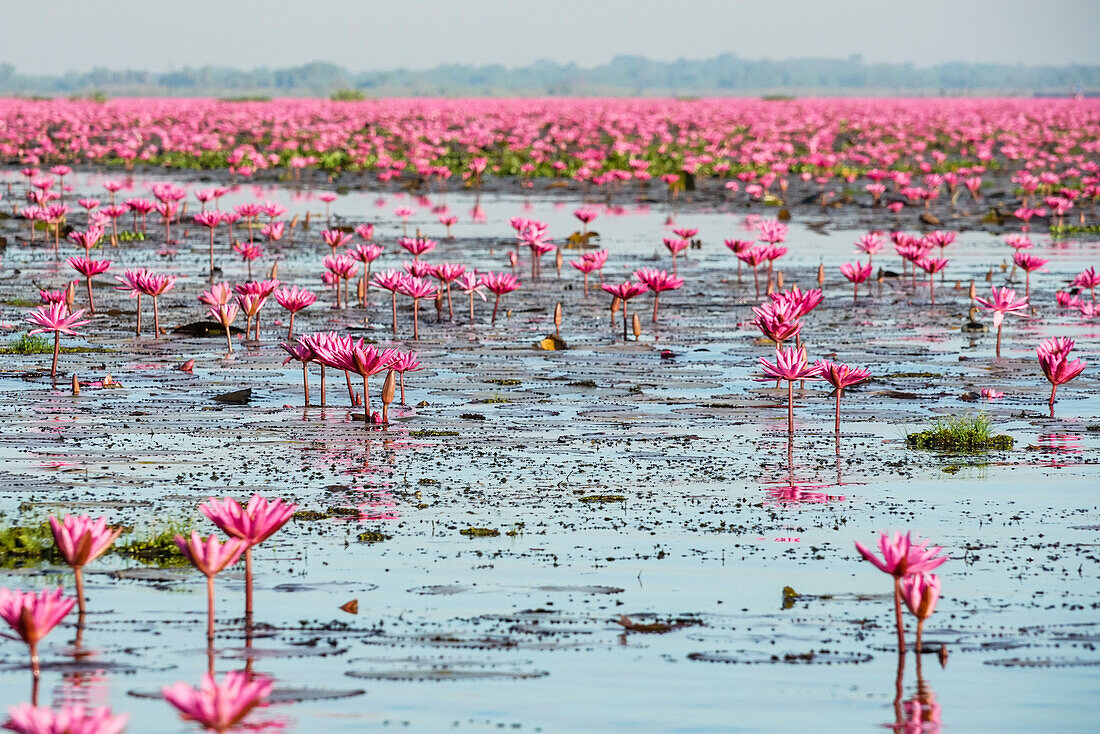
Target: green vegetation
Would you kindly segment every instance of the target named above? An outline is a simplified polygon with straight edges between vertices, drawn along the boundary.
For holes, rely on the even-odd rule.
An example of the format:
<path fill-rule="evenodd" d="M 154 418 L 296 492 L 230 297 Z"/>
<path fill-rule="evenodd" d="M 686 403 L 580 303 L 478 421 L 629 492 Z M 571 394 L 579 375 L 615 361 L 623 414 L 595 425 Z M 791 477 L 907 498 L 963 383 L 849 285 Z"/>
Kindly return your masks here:
<path fill-rule="evenodd" d="M 54 563 L 62 561 L 56 549 L 48 522 L 43 522 L 35 525 L 19 526 L 12 526 L 0 529 L 0 568 L 13 568 L 45 562 Z"/>
<path fill-rule="evenodd" d="M 959 451 L 1010 450 L 1013 445 L 1013 439 L 1006 434 L 994 435 L 991 421 L 987 415 L 974 416 L 968 415 L 943 417 L 931 420 L 929 428 L 923 431 L 906 434 L 906 443 L 910 448 L 943 451 Z"/>
<path fill-rule="evenodd" d="M 415 438 L 441 437 L 450 436 L 457 436 L 459 435 L 458 431 L 423 429 L 419 430 L 410 431 L 409 436 Z"/>
<path fill-rule="evenodd" d="M 392 538 L 392 536 L 379 531 L 368 531 L 358 534 L 357 538 L 360 542 L 371 543 L 383 542 Z"/>
<path fill-rule="evenodd" d="M 305 510 L 299 510 L 292 515 L 292 519 L 303 521 L 314 521 L 339 517 L 359 517 L 360 513 L 357 508 L 349 507 L 329 507 L 325 511 Z"/>
<path fill-rule="evenodd" d="M 1100 233 L 1100 225 L 1081 225 L 1066 224 L 1062 225 L 1050 225 L 1050 231 L 1051 235 L 1056 237 L 1077 234 L 1095 234 Z"/>
<path fill-rule="evenodd" d="M 500 531 L 492 528 L 480 528 L 470 527 L 466 529 L 460 530 L 460 534 L 471 538 L 478 537 L 496 537 L 500 535 Z"/>
<path fill-rule="evenodd" d="M 31 335 L 24 332 L 19 338 L 0 349 L 0 353 L 28 355 L 37 354 L 52 354 L 53 350 L 53 341 L 38 335 Z"/>
<path fill-rule="evenodd" d="M 108 553 L 112 552 L 146 565 L 160 567 L 182 567 L 190 564 L 175 543 L 175 535 L 189 537 L 192 527 L 191 519 L 165 521 L 150 532 L 142 534 L 135 533 L 132 528 L 123 534 Z"/>
<path fill-rule="evenodd" d="M 124 533 L 106 554 L 116 554 L 149 565 L 160 567 L 175 567 L 187 565 L 187 560 L 180 552 L 174 541 L 176 535 L 189 535 L 191 521 L 173 521 L 164 524 L 150 532 L 138 534 L 132 528 L 124 529 Z M 0 568 L 13 568 L 31 566 L 41 563 L 59 564 L 64 560 L 56 548 L 48 521 L 30 524 L 9 526 L 0 529 Z"/>
<path fill-rule="evenodd" d="M 362 101 L 366 99 L 366 95 L 360 91 L 355 89 L 339 89 L 330 94 L 330 99 L 334 101 Z"/>
<path fill-rule="evenodd" d="M 621 502 L 626 500 L 626 496 L 616 495 L 589 495 L 578 498 L 580 502 L 589 503 L 598 503 Z"/>
<path fill-rule="evenodd" d="M 52 338 L 24 333 L 17 339 L 8 343 L 0 348 L 0 354 L 34 355 L 39 354 L 53 354 L 53 342 Z M 62 346 L 59 351 L 64 354 L 85 353 L 96 353 L 110 351 L 101 348 L 89 347 L 68 347 Z"/>

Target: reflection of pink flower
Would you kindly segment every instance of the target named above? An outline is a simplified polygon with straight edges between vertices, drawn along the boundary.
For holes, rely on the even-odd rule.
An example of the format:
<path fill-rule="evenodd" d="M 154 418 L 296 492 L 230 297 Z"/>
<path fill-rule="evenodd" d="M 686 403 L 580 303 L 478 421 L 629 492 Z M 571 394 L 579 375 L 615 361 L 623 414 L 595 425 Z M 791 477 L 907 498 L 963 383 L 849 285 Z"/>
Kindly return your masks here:
<path fill-rule="evenodd" d="M 779 487 L 771 487 L 766 490 L 769 497 L 778 504 L 825 504 L 832 501 L 844 501 L 845 497 L 841 495 L 830 495 L 824 492 L 813 491 L 796 485 L 790 485 Z"/>
<path fill-rule="evenodd" d="M 1004 396 L 1004 392 L 989 388 L 981 388 L 980 393 L 981 396 L 989 400 L 992 400 L 1002 398 Z"/>
<path fill-rule="evenodd" d="M 90 709 L 79 705 L 62 707 L 59 711 L 54 711 L 47 707 L 36 707 L 26 702 L 8 709 L 10 719 L 3 727 L 22 734 L 120 734 L 125 728 L 128 721 L 128 715 L 124 714 L 113 716 L 109 708 Z"/>
<path fill-rule="evenodd" d="M 225 732 L 242 721 L 252 709 L 263 704 L 273 688 L 273 681 L 263 676 L 250 674 L 244 671 L 231 671 L 224 676 L 223 681 L 219 684 L 212 674 L 204 675 L 199 688 L 193 688 L 182 681 L 162 688 L 163 697 L 180 711 L 181 718 L 198 722 L 206 728 L 221 732 Z"/>

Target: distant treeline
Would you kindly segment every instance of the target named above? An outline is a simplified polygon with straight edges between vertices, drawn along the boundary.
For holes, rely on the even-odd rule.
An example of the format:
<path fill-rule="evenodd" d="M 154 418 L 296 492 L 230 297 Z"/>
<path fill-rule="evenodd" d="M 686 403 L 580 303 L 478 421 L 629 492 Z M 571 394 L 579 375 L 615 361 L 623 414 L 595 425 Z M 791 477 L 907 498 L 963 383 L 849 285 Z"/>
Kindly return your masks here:
<path fill-rule="evenodd" d="M 333 64 L 317 62 L 291 68 L 241 70 L 217 67 L 186 68 L 165 73 L 97 68 L 85 73 L 71 72 L 57 76 L 20 73 L 12 64 L 0 64 L 0 94 L 43 95 L 77 95 L 81 94 L 210 96 L 267 94 L 280 96 L 327 95 L 340 91 L 370 95 L 559 95 L 734 94 L 750 92 L 845 93 L 866 90 L 870 93 L 1066 93 L 1078 89 L 1088 93 L 1100 90 L 1100 65 L 1040 66 L 968 63 L 946 63 L 924 68 L 908 64 L 867 64 L 858 56 L 845 59 L 746 60 L 727 54 L 706 60 L 655 61 L 636 56 L 618 56 L 606 65 L 588 68 L 542 61 L 523 67 L 446 65 L 427 70 L 399 70 L 355 73 Z"/>

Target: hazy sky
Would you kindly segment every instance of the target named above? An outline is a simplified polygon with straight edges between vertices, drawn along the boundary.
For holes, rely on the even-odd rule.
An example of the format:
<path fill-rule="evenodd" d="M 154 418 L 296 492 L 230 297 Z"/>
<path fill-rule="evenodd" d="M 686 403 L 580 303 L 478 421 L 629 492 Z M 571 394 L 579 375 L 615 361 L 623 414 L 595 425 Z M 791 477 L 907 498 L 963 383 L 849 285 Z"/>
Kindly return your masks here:
<path fill-rule="evenodd" d="M 748 59 L 861 54 L 867 61 L 913 62 L 919 66 L 954 60 L 1035 64 L 1100 63 L 1100 0 L 677 0 L 298 0 L 51 0 L 47 2 L 8 2 L 0 26 L 0 63 L 13 63 L 22 73 L 56 73 L 102 66 L 162 71 L 186 66 L 216 65 L 243 68 L 292 66 L 315 60 L 335 62 L 353 71 L 429 67 L 444 63 L 524 65 L 542 59 L 592 66 L 627 52 L 656 59 L 705 58 L 729 52 Z"/>

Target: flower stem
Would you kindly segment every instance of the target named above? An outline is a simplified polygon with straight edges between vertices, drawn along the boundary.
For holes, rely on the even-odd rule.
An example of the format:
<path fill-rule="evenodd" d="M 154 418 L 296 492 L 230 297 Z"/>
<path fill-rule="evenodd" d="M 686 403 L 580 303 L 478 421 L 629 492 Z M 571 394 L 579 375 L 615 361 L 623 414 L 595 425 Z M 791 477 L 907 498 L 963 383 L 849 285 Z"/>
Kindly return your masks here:
<path fill-rule="evenodd" d="M 83 617 L 86 613 L 83 576 L 81 567 L 74 567 L 75 584 L 77 595 L 79 616 Z"/>
<path fill-rule="evenodd" d="M 901 605 L 901 597 L 900 578 L 894 577 L 894 601 L 899 653 L 899 655 L 903 655 L 906 651 L 904 633 L 904 628 Z"/>
<path fill-rule="evenodd" d="M 207 577 L 208 607 L 208 614 L 207 635 L 208 643 L 212 643 L 214 636 L 215 605 L 214 596 L 214 578 L 212 575 Z"/>
<path fill-rule="evenodd" d="M 793 425 L 793 381 L 788 380 L 788 433 L 792 436 L 794 432 Z"/>

